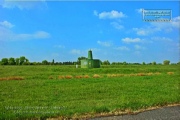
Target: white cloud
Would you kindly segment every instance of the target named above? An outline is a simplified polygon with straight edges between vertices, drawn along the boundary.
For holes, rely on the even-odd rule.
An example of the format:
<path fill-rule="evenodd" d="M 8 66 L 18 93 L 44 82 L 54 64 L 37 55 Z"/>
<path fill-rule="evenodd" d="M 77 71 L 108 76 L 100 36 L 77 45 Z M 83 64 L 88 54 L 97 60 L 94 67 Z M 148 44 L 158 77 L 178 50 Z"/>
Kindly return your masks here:
<path fill-rule="evenodd" d="M 149 34 L 149 31 L 145 30 L 147 29 L 139 28 L 133 28 L 133 31 L 136 31 L 136 34 L 139 35 L 145 35 Z"/>
<path fill-rule="evenodd" d="M 4 22 L 0 22 L 0 26 L 1 25 L 5 27 L 10 28 L 14 27 L 14 25 L 7 21 L 2 21 Z"/>
<path fill-rule="evenodd" d="M 172 18 L 172 22 L 170 22 L 171 25 L 176 28 L 180 28 L 180 16 L 174 18 Z"/>
<path fill-rule="evenodd" d="M 94 52 L 98 52 L 102 50 L 98 48 L 92 48 L 91 50 Z"/>
<path fill-rule="evenodd" d="M 123 38 L 122 41 L 126 43 L 136 43 L 141 42 L 141 39 L 139 38 L 133 38 L 135 39 L 131 38 Z"/>
<path fill-rule="evenodd" d="M 7 21 L 2 21 L 4 22 L 0 22 L 0 41 L 9 41 L 20 40 L 24 40 L 39 39 L 45 39 L 50 37 L 50 34 L 48 32 L 42 31 L 37 31 L 33 33 L 21 33 L 19 34 L 18 32 L 18 34 L 14 32 L 9 28 L 12 28 L 14 25 L 13 24 Z"/>
<path fill-rule="evenodd" d="M 130 49 L 128 47 L 124 46 L 120 46 L 120 47 L 115 48 L 116 50 L 129 51 Z"/>
<path fill-rule="evenodd" d="M 142 14 L 143 8 L 139 8 L 141 9 L 136 9 L 137 12 L 141 14 Z"/>
<path fill-rule="evenodd" d="M 44 31 L 38 31 L 31 35 L 33 37 L 31 38 L 37 39 L 41 38 L 39 39 L 49 38 L 50 36 L 50 34 Z"/>
<path fill-rule="evenodd" d="M 43 39 L 51 37 L 50 36 L 50 34 L 44 31 L 37 31 L 37 32 L 30 34 L 14 34 L 12 39 L 11 37 L 12 40 L 23 40 L 36 39 Z"/>
<path fill-rule="evenodd" d="M 119 29 L 119 30 L 124 28 L 125 27 L 116 22 L 112 22 L 110 23 L 114 28 Z"/>
<path fill-rule="evenodd" d="M 69 52 L 72 54 L 78 54 L 78 55 L 82 54 L 82 51 L 80 50 L 74 49 Z"/>
<path fill-rule="evenodd" d="M 13 0 L 15 1 L 11 0 L 2 0 L 0 3 L 0 5 L 4 8 L 10 9 L 17 8 L 21 10 L 26 9 L 41 8 L 47 7 L 47 5 L 45 1 L 46 0 L 41 0 L 35 1 L 31 0 L 33 1 L 29 0 Z"/>
<path fill-rule="evenodd" d="M 156 41 L 168 42 L 172 42 L 173 40 L 171 38 L 163 37 L 151 37 L 151 40 Z"/>
<path fill-rule="evenodd" d="M 145 48 L 145 47 L 138 45 L 134 45 L 135 49 L 138 50 L 144 50 Z"/>
<path fill-rule="evenodd" d="M 174 29 L 179 29 L 180 27 L 180 16 L 179 16 L 172 18 L 172 21 L 170 22 L 152 22 L 151 25 L 159 29 L 164 30 L 167 32 L 170 32 Z"/>
<path fill-rule="evenodd" d="M 139 51 L 135 51 L 134 54 L 135 55 L 139 57 L 140 55 L 141 57 L 141 52 Z"/>
<path fill-rule="evenodd" d="M 106 42 L 108 41 L 103 42 L 101 41 L 97 41 L 98 44 L 102 46 L 108 47 L 112 46 L 112 42 Z"/>
<path fill-rule="evenodd" d="M 34 33 L 23 33 L 19 34 L 15 33 L 12 31 L 4 27 L 0 27 L 0 41 L 10 41 L 25 40 L 40 39 L 45 39 L 50 37 L 50 34 L 44 31 L 37 31 Z"/>
<path fill-rule="evenodd" d="M 10 39 L 13 35 L 13 32 L 5 27 L 4 26 L 0 26 L 0 41 L 4 41 L 9 40 L 9 37 Z"/>
<path fill-rule="evenodd" d="M 54 45 L 55 48 L 65 48 L 65 46 L 63 45 Z"/>
<path fill-rule="evenodd" d="M 163 32 L 163 31 L 167 33 L 180 28 L 180 16 L 172 18 L 172 21 L 170 22 L 151 22 L 149 26 L 147 26 L 139 28 L 133 28 L 132 30 L 136 32 L 137 35 L 142 36 L 146 36 L 151 35 L 157 32 Z"/>
<path fill-rule="evenodd" d="M 136 34 L 140 36 L 146 36 L 154 33 L 155 32 L 161 31 L 162 30 L 156 27 L 146 27 L 144 28 L 133 28 L 133 31 L 136 31 Z"/>
<path fill-rule="evenodd" d="M 126 17 L 126 15 L 122 12 L 120 12 L 113 10 L 109 12 L 105 12 L 105 11 L 101 13 L 97 14 L 99 13 L 96 11 L 94 11 L 94 15 L 99 17 L 99 19 L 114 19 Z"/>

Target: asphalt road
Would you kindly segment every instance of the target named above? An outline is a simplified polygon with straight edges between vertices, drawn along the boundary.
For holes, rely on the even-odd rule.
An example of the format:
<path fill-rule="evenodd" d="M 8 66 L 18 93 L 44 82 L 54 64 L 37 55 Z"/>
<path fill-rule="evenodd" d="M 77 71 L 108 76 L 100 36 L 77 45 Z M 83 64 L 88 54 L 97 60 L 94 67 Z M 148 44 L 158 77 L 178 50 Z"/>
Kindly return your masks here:
<path fill-rule="evenodd" d="M 90 119 L 91 120 L 180 120 L 180 106 L 172 106 L 170 107 L 165 107 L 153 110 L 142 112 L 137 114 L 129 115 L 113 116 L 105 117 L 101 117 Z"/>

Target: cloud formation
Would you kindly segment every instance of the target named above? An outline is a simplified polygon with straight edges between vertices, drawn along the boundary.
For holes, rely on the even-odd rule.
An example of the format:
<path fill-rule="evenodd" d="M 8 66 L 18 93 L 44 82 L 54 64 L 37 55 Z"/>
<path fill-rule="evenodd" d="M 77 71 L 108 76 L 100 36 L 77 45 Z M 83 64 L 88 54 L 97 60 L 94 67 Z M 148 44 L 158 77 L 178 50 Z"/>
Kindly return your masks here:
<path fill-rule="evenodd" d="M 0 41 L 11 41 L 26 40 L 41 39 L 45 39 L 50 37 L 50 34 L 48 32 L 42 31 L 37 31 L 33 33 L 19 33 L 21 34 L 13 32 L 10 28 L 11 28 L 15 25 L 13 25 L 9 22 L 5 21 L 4 22 L 0 22 Z"/>
<path fill-rule="evenodd" d="M 4 22 L 0 22 L 0 25 L 5 27 L 10 28 L 14 27 L 14 25 L 7 21 L 2 21 Z"/>
<path fill-rule="evenodd" d="M 15 1 L 11 0 L 3 0 L 0 2 L 0 6 L 4 7 L 2 8 L 12 9 L 17 8 L 21 10 L 25 9 L 29 9 L 27 10 L 35 8 L 40 8 L 47 7 L 47 2 L 46 4 L 45 0 L 39 0 L 35 1 L 31 0 L 33 1 L 29 0 L 13 0 Z"/>
<path fill-rule="evenodd" d="M 174 41 L 170 38 L 166 37 L 151 37 L 151 40 L 156 41 L 157 42 L 158 41 L 167 42 L 171 42 Z"/>
<path fill-rule="evenodd" d="M 54 45 L 55 48 L 65 48 L 65 46 L 63 45 Z"/>
<path fill-rule="evenodd" d="M 112 46 L 112 42 L 103 41 L 105 42 L 101 41 L 97 41 L 98 44 L 105 47 L 109 47 Z"/>
<path fill-rule="evenodd" d="M 131 38 L 125 37 L 127 38 L 123 38 L 122 41 L 122 42 L 127 43 L 136 43 L 141 42 L 141 39 L 139 38 Z"/>
<path fill-rule="evenodd" d="M 105 12 L 99 13 L 95 10 L 94 13 L 94 15 L 99 17 L 99 19 L 114 19 L 126 17 L 126 15 L 122 12 L 120 12 L 113 10 L 109 12 L 103 11 Z"/>
<path fill-rule="evenodd" d="M 179 29 L 180 27 L 180 23 L 179 25 L 180 21 L 180 16 L 179 16 L 172 18 L 172 21 L 168 22 L 151 22 L 149 26 L 147 26 L 139 28 L 132 28 L 132 30 L 136 32 L 137 35 L 142 36 L 146 36 L 154 34 L 157 32 L 164 32 L 168 33 L 174 31 L 172 30 Z"/>
<path fill-rule="evenodd" d="M 151 25 L 162 30 L 164 30 L 168 32 L 169 31 L 170 32 L 174 29 L 179 29 L 180 27 L 180 23 L 179 25 L 180 21 L 180 16 L 179 16 L 172 18 L 173 19 L 169 22 L 152 22 Z"/>
<path fill-rule="evenodd" d="M 141 36 L 145 36 L 150 35 L 156 32 L 161 31 L 161 29 L 157 27 L 151 26 L 147 27 L 141 28 L 133 28 L 133 31 L 135 31 L 137 35 Z"/>
<path fill-rule="evenodd" d="M 114 49 L 124 51 L 129 51 L 130 49 L 128 47 L 124 46 L 121 46 Z"/>
<path fill-rule="evenodd" d="M 138 45 L 134 45 L 134 48 L 137 50 L 144 50 L 145 48 L 145 47 Z"/>
<path fill-rule="evenodd" d="M 76 55 L 77 54 L 78 55 L 82 54 L 82 51 L 80 50 L 74 49 L 70 51 L 70 53 Z"/>
<path fill-rule="evenodd" d="M 124 26 L 119 24 L 120 23 L 114 22 L 109 23 L 115 28 L 119 30 L 124 28 Z"/>
<path fill-rule="evenodd" d="M 11 23 L 5 20 L 5 21 L 0 22 L 0 41 L 10 41 L 25 40 L 40 39 L 45 39 L 50 37 L 50 34 L 48 32 L 42 31 L 37 31 L 33 33 L 16 33 L 11 30 L 11 28 L 15 26 L 16 25 L 14 25 Z"/>
<path fill-rule="evenodd" d="M 143 8 L 139 8 L 141 9 L 136 9 L 136 13 L 137 12 L 140 14 L 142 14 Z"/>

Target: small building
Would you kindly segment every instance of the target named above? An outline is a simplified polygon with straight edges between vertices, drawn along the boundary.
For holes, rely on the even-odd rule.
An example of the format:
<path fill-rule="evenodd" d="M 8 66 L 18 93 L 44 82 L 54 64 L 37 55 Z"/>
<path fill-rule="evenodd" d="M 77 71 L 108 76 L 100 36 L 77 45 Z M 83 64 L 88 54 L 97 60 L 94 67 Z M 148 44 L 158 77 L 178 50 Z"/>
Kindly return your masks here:
<path fill-rule="evenodd" d="M 98 59 L 93 59 L 92 51 L 90 49 L 88 52 L 88 58 L 86 59 L 81 60 L 81 68 L 100 68 L 100 60 Z"/>

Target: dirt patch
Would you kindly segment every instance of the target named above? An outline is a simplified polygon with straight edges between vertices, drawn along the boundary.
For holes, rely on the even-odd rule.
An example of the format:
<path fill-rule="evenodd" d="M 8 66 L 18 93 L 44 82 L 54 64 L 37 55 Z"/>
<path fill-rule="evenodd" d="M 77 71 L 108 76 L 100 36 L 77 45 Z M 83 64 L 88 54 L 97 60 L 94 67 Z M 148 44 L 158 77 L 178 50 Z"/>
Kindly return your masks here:
<path fill-rule="evenodd" d="M 0 80 L 24 80 L 24 77 L 16 76 L 9 76 L 11 77 L 6 77 L 0 78 Z"/>

